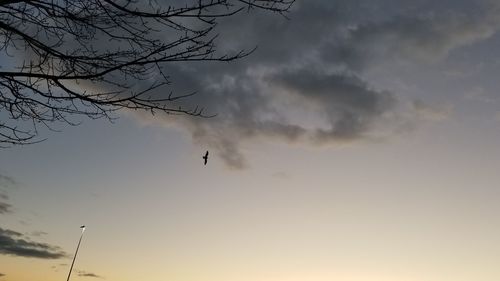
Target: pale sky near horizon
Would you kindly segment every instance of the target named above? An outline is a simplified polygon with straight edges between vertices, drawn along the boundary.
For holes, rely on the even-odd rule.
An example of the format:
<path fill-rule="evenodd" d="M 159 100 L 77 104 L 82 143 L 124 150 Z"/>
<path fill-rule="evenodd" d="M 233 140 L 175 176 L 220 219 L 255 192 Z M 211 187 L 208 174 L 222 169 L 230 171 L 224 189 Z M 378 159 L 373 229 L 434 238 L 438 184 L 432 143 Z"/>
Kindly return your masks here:
<path fill-rule="evenodd" d="M 500 5 L 493 1 L 433 1 L 298 0 L 287 19 L 266 14 L 250 14 L 221 23 L 222 46 L 229 49 L 258 44 L 259 48 L 249 57 L 233 64 L 170 66 L 175 90 L 203 88 L 195 101 L 218 113 L 217 117 L 204 120 L 187 117 L 154 117 L 122 111 L 114 125 L 104 120 L 86 120 L 78 127 L 61 127 L 61 132 L 44 132 L 45 142 L 0 150 L 0 281 L 36 281 L 65 280 L 80 233 L 79 225 L 88 225 L 71 280 L 170 281 L 494 281 L 500 280 L 500 172 L 500 96 L 498 92 L 500 67 Z M 207 167 L 201 158 L 207 148 L 211 152 Z"/>

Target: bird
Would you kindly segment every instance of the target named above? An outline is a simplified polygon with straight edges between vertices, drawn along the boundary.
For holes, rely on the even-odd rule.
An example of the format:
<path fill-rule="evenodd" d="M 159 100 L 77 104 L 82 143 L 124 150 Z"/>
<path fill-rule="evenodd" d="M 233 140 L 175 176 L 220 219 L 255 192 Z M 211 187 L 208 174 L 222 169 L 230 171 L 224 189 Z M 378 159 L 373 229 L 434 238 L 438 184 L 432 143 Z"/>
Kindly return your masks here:
<path fill-rule="evenodd" d="M 209 154 L 208 149 L 205 154 L 202 158 L 203 160 L 204 158 L 204 165 L 206 165 L 208 160 L 208 156 Z"/>

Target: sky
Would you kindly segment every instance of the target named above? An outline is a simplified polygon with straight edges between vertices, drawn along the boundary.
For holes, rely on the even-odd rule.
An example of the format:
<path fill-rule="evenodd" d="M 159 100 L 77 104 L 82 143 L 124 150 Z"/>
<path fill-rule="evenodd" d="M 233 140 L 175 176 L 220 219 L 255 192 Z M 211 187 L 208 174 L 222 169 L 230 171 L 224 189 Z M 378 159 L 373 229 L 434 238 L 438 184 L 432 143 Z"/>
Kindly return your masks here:
<path fill-rule="evenodd" d="M 184 105 L 201 105 L 216 117 L 204 119 L 185 116 L 164 116 L 122 111 L 115 122 L 82 119 L 82 124 L 74 127 L 61 126 L 59 132 L 43 132 L 44 142 L 0 150 L 0 281 L 32 281 L 65 280 L 80 234 L 80 225 L 87 225 L 71 280 L 270 281 L 472 281 L 500 280 L 500 205 L 499 176 L 500 108 L 498 74 L 500 70 L 500 5 L 494 1 L 298 0 L 286 17 L 255 11 L 224 19 L 218 25 L 220 51 L 258 48 L 249 56 L 231 63 L 190 63 L 163 66 L 173 81 L 171 92 L 199 92 Z M 211 152 L 208 164 L 204 167 L 202 157 L 207 149 Z"/>

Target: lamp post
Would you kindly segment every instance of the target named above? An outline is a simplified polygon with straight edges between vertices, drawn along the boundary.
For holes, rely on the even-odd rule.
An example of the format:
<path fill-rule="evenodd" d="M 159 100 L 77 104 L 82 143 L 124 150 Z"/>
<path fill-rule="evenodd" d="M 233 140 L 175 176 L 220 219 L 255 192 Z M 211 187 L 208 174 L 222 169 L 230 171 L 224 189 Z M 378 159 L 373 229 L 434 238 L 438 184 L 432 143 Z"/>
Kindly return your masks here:
<path fill-rule="evenodd" d="M 70 279 L 71 274 L 73 266 L 75 262 L 78 251 L 81 241 L 82 240 L 85 229 L 85 225 L 82 225 L 80 228 L 82 229 L 81 234 L 75 253 L 70 269 L 68 274 L 67 281 L 71 280 Z"/>

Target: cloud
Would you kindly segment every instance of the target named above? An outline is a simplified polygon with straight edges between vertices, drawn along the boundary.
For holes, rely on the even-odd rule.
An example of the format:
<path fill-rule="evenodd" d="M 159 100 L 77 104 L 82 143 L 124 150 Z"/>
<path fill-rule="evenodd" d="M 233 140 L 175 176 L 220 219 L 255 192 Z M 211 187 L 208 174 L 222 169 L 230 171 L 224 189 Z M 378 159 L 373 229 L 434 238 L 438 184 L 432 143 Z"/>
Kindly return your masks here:
<path fill-rule="evenodd" d="M 40 243 L 27 240 L 23 236 L 22 234 L 11 230 L 0 228 L 0 254 L 16 256 L 22 257 L 26 257 L 46 259 L 56 259 L 65 257 L 67 255 L 59 247 L 50 245 L 44 243 Z"/>
<path fill-rule="evenodd" d="M 209 109 L 209 113 L 217 112 L 217 116 L 213 118 L 201 119 L 183 117 L 172 119 L 174 125 L 190 131 L 193 139 L 197 143 L 209 146 L 217 151 L 217 156 L 223 159 L 228 166 L 238 169 L 245 168 L 247 164 L 242 149 L 242 145 L 258 139 L 265 140 L 313 145 L 327 145 L 358 141 L 369 137 L 376 126 L 386 113 L 391 111 L 397 100 L 392 93 L 375 89 L 356 74 L 326 69 L 309 64 L 292 67 L 278 65 L 261 67 L 257 66 L 249 66 L 244 70 L 229 73 L 204 70 L 200 68 L 185 70 L 180 68 L 171 76 L 175 78 L 178 71 L 182 73 L 177 77 L 206 77 L 201 81 L 189 81 L 189 85 L 202 88 L 203 92 L 193 100 L 179 104 L 185 107 L 194 106 L 188 102 L 200 104 Z"/>
<path fill-rule="evenodd" d="M 13 207 L 9 204 L 5 202 L 1 202 L 0 200 L 0 214 L 4 214 L 12 212 L 11 211 L 11 207 Z M 2 197 L 2 198 L 6 199 L 3 197 Z"/>
<path fill-rule="evenodd" d="M 10 213 L 12 212 L 12 205 L 6 202 L 9 198 L 9 197 L 6 192 L 6 191 L 0 189 L 0 215 Z M 0 174 L 0 188 L 2 185 L 2 179 L 3 177 Z M 8 179 L 10 179 L 11 178 L 5 177 L 4 178 Z M 13 181 L 10 182 L 14 183 Z"/>
<path fill-rule="evenodd" d="M 63 268 L 67 267 L 68 265 L 64 263 L 59 263 L 61 264 L 53 265 L 51 266 L 51 270 L 52 269 L 56 272 L 58 272 Z"/>
<path fill-rule="evenodd" d="M 336 49 L 332 58 L 330 54 L 326 53 L 325 58 L 330 59 L 355 58 L 359 61 L 371 61 L 379 59 L 387 59 L 391 58 L 423 60 L 427 62 L 432 62 L 446 57 L 451 50 L 489 38 L 499 29 L 500 19 L 496 12 L 470 13 L 466 11 L 445 11 L 438 12 L 432 11 L 411 16 L 397 16 L 381 22 L 372 22 L 353 25 L 348 32 L 344 41 L 332 42 L 327 48 Z"/>
<path fill-rule="evenodd" d="M 93 273 L 80 270 L 78 270 L 77 273 L 78 276 L 82 277 L 86 277 L 95 278 L 103 279 L 105 278 L 101 276 Z"/>
<path fill-rule="evenodd" d="M 241 169 L 248 166 L 245 154 L 246 145 L 256 141 L 267 141 L 298 144 L 307 146 L 338 145 L 388 137 L 398 133 L 398 128 L 390 127 L 403 117 L 397 114 L 402 94 L 388 91 L 382 87 L 376 88 L 366 72 L 399 61 L 421 64 L 435 63 L 447 57 L 453 50 L 489 38 L 498 30 L 500 23 L 498 8 L 485 1 L 444 1 L 437 4 L 433 1 L 406 1 L 383 0 L 376 2 L 365 0 L 350 1 L 298 0 L 289 15 L 289 20 L 260 11 L 223 19 L 218 26 L 219 37 L 217 44 L 222 52 L 251 48 L 257 45 L 258 49 L 248 57 L 230 64 L 214 63 L 171 64 L 163 68 L 173 83 L 166 93 L 188 93 L 197 90 L 198 94 L 188 100 L 180 100 L 177 105 L 186 107 L 203 106 L 208 114 L 217 113 L 215 118 L 199 119 L 182 116 L 160 120 L 166 126 L 175 126 L 188 131 L 195 143 L 211 148 L 230 168 Z M 445 119 L 452 111 L 451 107 L 438 108 L 419 101 L 413 104 L 412 109 L 424 119 Z M 141 118 L 152 118 L 141 114 Z"/>
<path fill-rule="evenodd" d="M 318 113 L 326 118 L 328 128 L 324 129 L 316 129 L 312 136 L 313 140 L 318 143 L 326 143 L 330 142 L 355 140 L 363 137 L 363 134 L 367 132 L 372 122 L 377 119 L 380 115 L 389 110 L 395 101 L 393 97 L 390 93 L 375 90 L 370 88 L 368 84 L 355 75 L 333 73 L 333 74 L 315 71 L 311 71 L 311 69 L 302 69 L 297 71 L 289 71 L 278 74 L 271 78 L 273 84 L 283 88 L 283 90 L 298 96 L 302 105 L 309 103 L 315 104 L 317 114 Z"/>
<path fill-rule="evenodd" d="M 6 276 L 6 274 L 0 273 L 0 277 L 2 277 Z"/>

